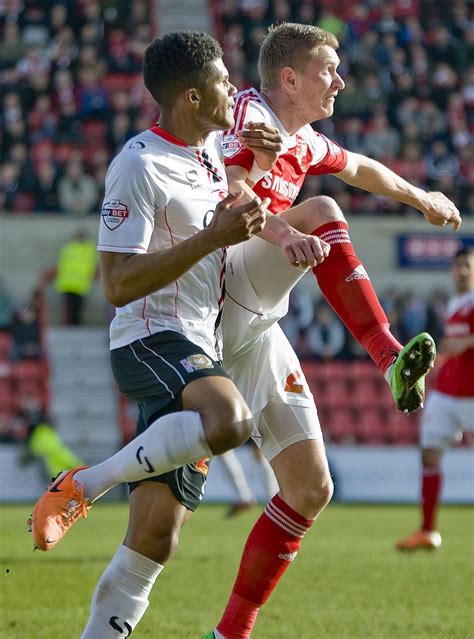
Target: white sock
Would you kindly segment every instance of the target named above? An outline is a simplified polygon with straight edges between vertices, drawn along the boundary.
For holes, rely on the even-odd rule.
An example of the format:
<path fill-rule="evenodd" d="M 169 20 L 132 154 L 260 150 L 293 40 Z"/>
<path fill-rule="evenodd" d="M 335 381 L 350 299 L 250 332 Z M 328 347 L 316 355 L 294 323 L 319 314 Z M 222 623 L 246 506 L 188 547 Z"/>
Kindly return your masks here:
<path fill-rule="evenodd" d="M 99 464 L 77 472 L 73 477 L 83 488 L 85 497 L 93 501 L 115 486 L 121 483 L 138 481 L 167 472 L 183 465 L 213 455 L 206 440 L 200 415 L 193 411 L 180 411 L 160 417 L 146 430 L 110 458 Z"/>
<path fill-rule="evenodd" d="M 390 382 L 391 372 L 395 362 L 393 362 L 386 370 L 384 374 L 385 379 L 390 386 Z"/>
<path fill-rule="evenodd" d="M 98 582 L 92 600 L 88 622 L 80 639 L 117 639 L 121 636 L 129 636 L 145 612 L 149 604 L 148 596 L 163 566 L 123 545 L 121 545 Z"/>
<path fill-rule="evenodd" d="M 214 638 L 217 639 L 225 639 L 225 637 L 216 629 L 212 632 L 214 632 Z"/>
<path fill-rule="evenodd" d="M 226 469 L 230 479 L 239 495 L 239 499 L 244 502 L 250 502 L 255 501 L 254 495 L 246 480 L 242 466 L 234 450 L 230 450 L 220 456 L 220 458 Z"/>

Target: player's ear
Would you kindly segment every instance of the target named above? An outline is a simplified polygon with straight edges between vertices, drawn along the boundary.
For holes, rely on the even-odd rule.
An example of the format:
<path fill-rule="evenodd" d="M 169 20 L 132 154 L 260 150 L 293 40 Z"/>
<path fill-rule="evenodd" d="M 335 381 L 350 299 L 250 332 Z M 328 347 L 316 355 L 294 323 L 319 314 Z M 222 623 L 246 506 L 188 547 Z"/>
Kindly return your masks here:
<path fill-rule="evenodd" d="M 185 96 L 186 102 L 190 104 L 192 107 L 197 108 L 200 106 L 201 98 L 199 91 L 195 88 L 190 88 L 185 91 Z"/>
<path fill-rule="evenodd" d="M 297 84 L 297 80 L 295 72 L 292 67 L 285 67 L 281 70 L 280 75 L 283 86 L 290 90 L 294 90 Z"/>

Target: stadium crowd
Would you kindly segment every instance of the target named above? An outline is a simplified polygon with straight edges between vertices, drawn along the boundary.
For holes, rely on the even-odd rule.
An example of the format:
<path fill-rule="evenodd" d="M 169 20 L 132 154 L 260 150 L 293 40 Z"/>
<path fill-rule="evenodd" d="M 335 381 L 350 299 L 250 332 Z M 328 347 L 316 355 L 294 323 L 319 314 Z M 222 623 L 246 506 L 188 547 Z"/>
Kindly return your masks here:
<path fill-rule="evenodd" d="M 302 0 L 223 0 L 214 4 L 230 76 L 239 89 L 258 84 L 257 61 L 259 46 L 270 24 L 287 20 L 316 24 L 335 33 L 340 41 L 341 72 L 347 85 L 337 98 L 334 117 L 318 124 L 318 129 L 347 148 L 374 157 L 417 185 L 447 194 L 465 215 L 474 214 L 474 156 L 472 138 L 474 122 L 474 27 L 471 4 L 460 0 L 450 3 L 416 0 L 388 2 L 373 0 L 349 4 L 336 0 L 317 2 Z M 101 2 L 94 0 L 34 3 L 12 0 L 0 4 L 0 61 L 2 152 L 0 171 L 0 208 L 10 212 L 58 212 L 78 216 L 96 212 L 101 199 L 105 173 L 110 159 L 129 137 L 149 126 L 157 115 L 139 77 L 145 48 L 153 36 L 147 0 Z M 355 190 L 328 175 L 306 181 L 302 198 L 321 192 L 333 196 L 344 210 L 354 213 L 405 213 L 405 205 Z"/>

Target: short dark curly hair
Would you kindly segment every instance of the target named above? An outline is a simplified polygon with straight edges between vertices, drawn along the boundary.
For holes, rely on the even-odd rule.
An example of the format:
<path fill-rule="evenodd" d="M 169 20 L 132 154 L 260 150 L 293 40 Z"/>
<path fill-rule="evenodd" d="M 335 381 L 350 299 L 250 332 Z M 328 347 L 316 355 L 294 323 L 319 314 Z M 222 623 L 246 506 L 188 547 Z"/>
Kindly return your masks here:
<path fill-rule="evenodd" d="M 203 32 L 187 31 L 178 31 L 156 39 L 148 46 L 145 52 L 143 67 L 144 84 L 158 104 L 162 107 L 167 108 L 171 107 L 178 96 L 183 91 L 192 87 L 202 87 L 209 75 L 209 64 L 223 56 L 222 50 L 218 42 L 211 36 Z"/>

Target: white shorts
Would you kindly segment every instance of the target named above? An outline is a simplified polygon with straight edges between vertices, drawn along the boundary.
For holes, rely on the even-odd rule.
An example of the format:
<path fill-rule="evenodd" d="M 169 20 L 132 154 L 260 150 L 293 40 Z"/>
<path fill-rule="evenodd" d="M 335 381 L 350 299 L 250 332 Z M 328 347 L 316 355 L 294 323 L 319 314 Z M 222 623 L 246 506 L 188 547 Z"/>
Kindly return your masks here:
<path fill-rule="evenodd" d="M 422 416 L 420 432 L 420 444 L 422 448 L 446 449 L 461 439 L 463 431 L 468 430 L 474 433 L 474 398 L 460 398 L 444 394 L 438 391 L 431 391 L 428 396 Z"/>
<path fill-rule="evenodd" d="M 306 271 L 290 265 L 276 246 L 255 237 L 250 240 L 231 248 L 228 255 L 226 270 L 226 300 L 224 306 L 222 326 L 224 342 L 224 367 L 236 384 L 249 406 L 254 417 L 255 427 L 252 437 L 263 454 L 269 461 L 288 446 L 299 441 L 321 438 L 322 435 L 315 403 L 295 352 L 277 322 L 287 312 L 289 292 Z"/>
<path fill-rule="evenodd" d="M 255 236 L 249 240 L 229 248 L 226 263 L 226 274 L 225 278 L 226 294 L 223 313 L 222 326 L 225 353 L 234 355 L 245 350 L 252 349 L 255 342 L 266 330 L 287 314 L 289 294 L 308 269 L 297 268 L 291 265 L 282 254 L 278 247 Z"/>

